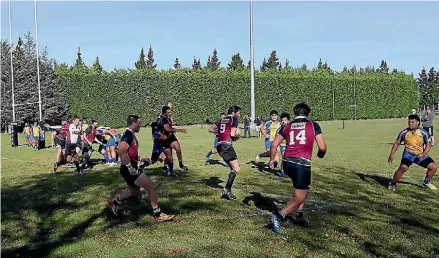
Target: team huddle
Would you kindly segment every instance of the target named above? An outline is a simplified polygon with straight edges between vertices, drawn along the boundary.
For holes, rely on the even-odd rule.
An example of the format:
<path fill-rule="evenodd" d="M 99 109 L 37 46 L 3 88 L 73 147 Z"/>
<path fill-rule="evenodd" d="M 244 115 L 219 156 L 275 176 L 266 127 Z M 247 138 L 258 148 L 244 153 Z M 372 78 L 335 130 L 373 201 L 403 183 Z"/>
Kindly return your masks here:
<path fill-rule="evenodd" d="M 89 125 L 84 120 L 81 126 L 79 119 L 75 117 L 70 125 L 64 121 L 61 127 L 52 127 L 53 131 L 52 138 L 57 150 L 56 161 L 54 165 L 54 172 L 62 164 L 72 162 L 76 167 L 78 173 L 83 175 L 83 170 L 89 166 L 93 143 L 99 144 L 99 151 L 104 157 L 108 166 L 114 166 L 118 160 L 121 164 L 120 173 L 129 188 L 125 190 L 109 201 L 110 210 L 116 215 L 120 215 L 125 200 L 141 195 L 141 188 L 148 191 L 154 218 L 157 222 L 173 220 L 174 215 L 163 213 L 158 204 L 157 187 L 150 177 L 143 173 L 143 169 L 158 161 L 164 163 L 163 169 L 168 176 L 177 177 L 174 170 L 173 149 L 176 152 L 180 170 L 189 171 L 183 163 L 181 146 L 176 136 L 177 132 L 186 133 L 186 129 L 178 129 L 173 126 L 174 122 L 171 113 L 171 106 L 163 106 L 161 114 L 151 125 L 153 144 L 151 157 L 143 157 L 139 155 L 139 142 L 136 136 L 141 127 L 141 119 L 135 115 L 128 116 L 126 131 L 121 135 L 115 130 L 108 127 L 99 127 L 95 117 Z M 274 110 L 270 112 L 271 120 L 262 125 L 260 131 L 264 138 L 265 151 L 256 155 L 256 161 L 263 157 L 269 158 L 268 165 L 272 170 L 280 166 L 280 178 L 289 177 L 292 181 L 294 189 L 294 195 L 283 207 L 270 217 L 270 224 L 275 232 L 279 233 L 281 224 L 288 219 L 293 219 L 300 223 L 307 223 L 303 216 L 304 203 L 309 193 L 311 185 L 311 168 L 314 144 L 318 146 L 317 157 L 324 158 L 327 151 L 327 146 L 323 136 L 322 130 L 318 123 L 309 119 L 311 108 L 305 103 L 299 103 L 293 108 L 294 118 L 290 120 L 290 114 L 282 113 L 278 122 L 278 112 Z M 427 169 L 424 186 L 433 189 L 437 188 L 430 182 L 437 169 L 436 164 L 428 154 L 431 148 L 431 136 L 423 129 L 419 127 L 420 121 L 419 117 L 411 114 L 408 119 L 408 127 L 400 132 L 387 161 L 392 162 L 397 148 L 402 143 L 406 144 L 400 165 L 389 185 L 389 189 L 395 190 L 397 184 L 411 165 L 416 164 Z M 230 169 L 226 183 L 221 190 L 220 198 L 228 200 L 235 200 L 236 196 L 231 192 L 234 182 L 241 169 L 233 143 L 241 138 L 238 126 L 241 108 L 237 106 L 231 106 L 226 113 L 221 113 L 219 118 L 213 125 L 208 128 L 208 132 L 215 134 L 213 147 L 206 155 L 206 163 L 208 163 L 212 154 L 218 153 Z"/>

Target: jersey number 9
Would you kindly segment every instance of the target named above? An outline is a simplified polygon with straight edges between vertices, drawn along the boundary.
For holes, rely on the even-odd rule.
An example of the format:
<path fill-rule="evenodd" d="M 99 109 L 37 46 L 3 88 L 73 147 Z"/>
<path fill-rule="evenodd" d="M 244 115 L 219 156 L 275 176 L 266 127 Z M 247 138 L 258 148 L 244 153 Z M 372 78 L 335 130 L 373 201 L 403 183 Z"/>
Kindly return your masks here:
<path fill-rule="evenodd" d="M 226 128 L 226 124 L 220 124 L 220 133 L 224 133 Z"/>

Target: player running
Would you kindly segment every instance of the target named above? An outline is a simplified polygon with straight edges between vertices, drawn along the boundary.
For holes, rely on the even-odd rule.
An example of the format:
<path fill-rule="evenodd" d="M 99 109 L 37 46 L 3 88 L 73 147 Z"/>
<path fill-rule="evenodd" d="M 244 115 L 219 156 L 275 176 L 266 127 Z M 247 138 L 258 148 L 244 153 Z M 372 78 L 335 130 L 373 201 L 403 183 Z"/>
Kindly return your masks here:
<path fill-rule="evenodd" d="M 395 190 L 397 184 L 401 179 L 403 175 L 414 162 L 417 165 L 427 169 L 426 176 L 422 185 L 436 191 L 437 187 L 431 183 L 431 179 L 435 174 L 437 170 L 437 166 L 433 159 L 428 154 L 431 148 L 431 138 L 427 131 L 424 130 L 419 127 L 420 123 L 420 119 L 418 115 L 410 115 L 408 118 L 408 127 L 400 132 L 392 147 L 388 160 L 389 164 L 393 162 L 395 154 L 400 144 L 405 143 L 405 147 L 402 156 L 401 162 L 399 167 L 394 174 L 391 182 L 388 188 L 391 190 Z"/>
<path fill-rule="evenodd" d="M 87 169 L 90 165 L 90 161 L 92 153 L 92 145 L 94 141 L 97 134 L 97 128 L 98 124 L 97 120 L 94 116 L 91 121 L 91 124 L 87 126 L 87 127 L 83 132 L 84 135 L 82 143 L 82 156 L 84 156 L 84 161 L 82 165 L 83 169 Z M 84 129 L 84 123 L 81 128 Z"/>
<path fill-rule="evenodd" d="M 322 159 L 328 150 L 320 127 L 316 122 L 308 119 L 310 108 L 306 103 L 299 103 L 294 108 L 295 119 L 289 123 L 280 128 L 271 146 L 270 159 L 270 167 L 273 168 L 276 161 L 276 152 L 281 142 L 285 139 L 287 144 L 283 161 L 283 167 L 287 176 L 292 179 L 295 190 L 293 198 L 288 201 L 276 214 L 272 215 L 270 221 L 273 226 L 273 230 L 278 234 L 280 231 L 280 224 L 286 217 L 297 209 L 302 210 L 304 202 L 308 194 L 311 183 L 311 161 L 314 141 L 316 141 L 319 149 L 317 156 Z M 303 218 L 303 212 L 299 212 L 297 217 Z"/>
<path fill-rule="evenodd" d="M 151 126 L 153 141 L 153 148 L 151 158 L 152 165 L 153 164 L 157 163 L 156 162 L 161 160 L 161 155 L 163 154 L 164 148 L 162 145 L 162 141 L 167 140 L 166 136 L 162 133 L 163 131 L 162 125 L 157 124 L 157 122 L 153 122 L 152 124 L 151 122 Z"/>
<path fill-rule="evenodd" d="M 281 122 L 283 126 L 287 125 L 289 122 L 290 118 L 290 114 L 285 112 L 283 112 L 280 117 L 281 118 Z M 280 144 L 280 157 L 281 161 L 283 159 L 286 148 L 286 139 L 284 139 Z M 282 162 L 280 163 L 281 169 L 280 178 L 283 179 L 285 175 L 283 168 Z"/>
<path fill-rule="evenodd" d="M 56 173 L 59 166 L 63 164 L 64 163 L 66 159 L 65 154 L 66 156 L 66 139 L 68 132 L 69 126 L 70 126 L 67 121 L 62 121 L 61 126 L 54 126 L 50 128 L 53 129 L 52 138 L 53 143 L 56 149 L 56 160 L 54 164 L 53 169 L 54 173 Z"/>
<path fill-rule="evenodd" d="M 33 149 L 36 151 L 40 150 L 39 149 L 39 145 L 40 133 L 41 129 L 37 121 L 35 121 L 33 126 L 32 129 L 32 137 Z"/>
<path fill-rule="evenodd" d="M 238 140 L 240 136 L 237 132 L 238 126 L 238 119 L 240 116 L 240 107 L 236 106 L 231 106 L 228 111 L 228 115 L 222 119 L 219 120 L 209 128 L 209 132 L 218 134 L 218 140 L 217 149 L 219 154 L 223 159 L 227 163 L 231 169 L 229 175 L 228 180 L 225 186 L 221 191 L 221 198 L 232 200 L 237 199 L 233 194 L 231 189 L 236 176 L 240 170 L 240 166 L 238 162 L 238 158 L 234 148 L 231 142 Z"/>
<path fill-rule="evenodd" d="M 127 125 L 128 127 L 121 138 L 119 150 L 121 162 L 120 173 L 129 187 L 129 189 L 122 192 L 115 198 L 109 201 L 109 205 L 115 215 L 118 215 L 118 211 L 123 201 L 141 194 L 140 187 L 148 190 L 154 218 L 157 222 L 168 221 L 173 219 L 175 215 L 168 215 L 162 212 L 159 207 L 157 201 L 157 187 L 151 179 L 139 169 L 138 164 L 139 161 L 144 162 L 146 167 L 150 162 L 150 158 L 139 158 L 138 151 L 139 146 L 137 138 L 134 134 L 140 131 L 141 123 L 140 118 L 134 114 L 127 117 Z"/>
<path fill-rule="evenodd" d="M 161 141 L 162 146 L 163 146 L 166 157 L 165 163 L 167 164 L 169 168 L 168 175 L 172 176 L 176 176 L 173 170 L 173 160 L 172 153 L 171 149 L 175 149 L 179 163 L 179 167 L 184 171 L 186 171 L 189 169 L 183 164 L 182 157 L 182 153 L 180 144 L 178 140 L 175 135 L 176 132 L 181 132 L 185 133 L 188 131 L 185 129 L 178 129 L 173 127 L 173 121 L 171 117 L 171 108 L 168 106 L 164 106 L 162 109 L 162 114 L 157 119 L 156 123 L 163 128 L 163 133 L 166 137 L 166 139 Z"/>
<path fill-rule="evenodd" d="M 206 154 L 205 163 L 207 165 L 208 165 L 210 160 L 210 156 L 217 153 L 218 136 L 217 132 L 216 134 L 215 132 L 215 136 L 213 144 L 213 148 Z M 220 120 L 224 118 L 226 116 L 225 113 L 221 113 L 220 116 Z"/>
<path fill-rule="evenodd" d="M 266 151 L 257 155 L 255 159 L 257 163 L 261 157 L 270 157 L 270 147 L 276 135 L 277 130 L 279 129 L 281 125 L 278 120 L 278 113 L 275 109 L 270 112 L 271 120 L 263 124 L 260 130 L 265 139 L 265 145 Z M 279 162 L 279 155 L 277 155 L 278 159 Z"/>

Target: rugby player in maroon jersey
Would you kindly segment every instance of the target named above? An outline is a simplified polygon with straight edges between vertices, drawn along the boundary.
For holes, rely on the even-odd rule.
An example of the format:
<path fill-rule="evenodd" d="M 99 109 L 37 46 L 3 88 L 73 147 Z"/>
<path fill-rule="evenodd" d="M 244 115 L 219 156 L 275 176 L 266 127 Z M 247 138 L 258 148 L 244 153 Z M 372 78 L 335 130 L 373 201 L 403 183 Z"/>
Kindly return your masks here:
<path fill-rule="evenodd" d="M 56 161 L 53 168 L 54 172 L 56 173 L 59 166 L 65 162 L 66 156 L 65 158 L 66 138 L 67 134 L 69 125 L 68 124 L 66 120 L 62 121 L 61 126 L 52 126 L 51 129 L 53 129 L 52 138 L 53 144 L 56 148 L 57 153 L 56 154 Z"/>
<path fill-rule="evenodd" d="M 217 149 L 218 153 L 229 166 L 231 170 L 230 171 L 228 180 L 225 186 L 221 191 L 221 198 L 232 200 L 236 199 L 231 190 L 234 180 L 237 174 L 240 170 L 240 168 L 237 155 L 231 142 L 239 139 L 239 134 L 237 134 L 238 123 L 238 119 L 240 116 L 240 107 L 236 106 L 233 106 L 229 108 L 227 116 L 219 120 L 209 128 L 209 132 L 217 134 L 218 140 Z"/>
<path fill-rule="evenodd" d="M 154 218 L 157 222 L 168 221 L 173 219 L 174 215 L 168 215 L 162 212 L 159 207 L 157 201 L 157 187 L 151 179 L 139 169 L 138 164 L 139 161 L 144 162 L 145 167 L 151 163 L 150 158 L 139 158 L 138 151 L 138 146 L 139 146 L 137 138 L 134 134 L 140 131 L 141 123 L 140 118 L 134 114 L 127 117 L 127 128 L 120 140 L 119 147 L 119 153 L 121 162 L 120 173 L 130 188 L 122 192 L 115 198 L 109 201 L 109 205 L 115 215 L 118 215 L 118 209 L 124 200 L 141 194 L 140 187 L 148 190 Z"/>
<path fill-rule="evenodd" d="M 323 158 L 327 151 L 327 147 L 320 126 L 315 122 L 309 119 L 310 107 L 304 103 L 299 103 L 294 108 L 295 119 L 289 123 L 280 127 L 271 147 L 270 167 L 274 167 L 277 148 L 284 139 L 286 140 L 286 148 L 283 160 L 283 166 L 285 174 L 291 178 L 295 189 L 294 196 L 278 212 L 271 217 L 271 223 L 276 234 L 280 232 L 280 224 L 286 217 L 302 206 L 308 194 L 311 183 L 311 161 L 314 141 L 316 141 L 319 149 L 317 155 L 319 158 Z"/>

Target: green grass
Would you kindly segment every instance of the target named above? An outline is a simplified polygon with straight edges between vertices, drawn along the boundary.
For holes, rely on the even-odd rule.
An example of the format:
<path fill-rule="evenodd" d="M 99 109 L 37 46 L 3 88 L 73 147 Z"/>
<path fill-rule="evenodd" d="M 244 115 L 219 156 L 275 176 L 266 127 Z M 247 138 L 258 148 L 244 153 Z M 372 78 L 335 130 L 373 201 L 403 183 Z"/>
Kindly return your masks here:
<path fill-rule="evenodd" d="M 262 173 L 248 164 L 264 147 L 261 139 L 240 139 L 235 145 L 242 168 L 234 184 L 235 201 L 220 200 L 218 188 L 224 185 L 229 170 L 220 165 L 204 165 L 204 155 L 211 147 L 213 139 L 206 128 L 190 127 L 187 135 L 179 134 L 189 172 L 176 180 L 164 177 L 158 164 L 145 172 L 159 185 L 159 204 L 165 212 L 178 214 L 175 222 L 158 224 L 151 218 L 147 194 L 129 204 L 129 213 L 120 220 L 109 217 L 106 208 L 107 201 L 126 186 L 118 171 L 118 167 L 110 168 L 99 164 L 84 177 L 77 176 L 70 168 L 62 168 L 58 174 L 51 173 L 55 150 L 34 151 L 25 147 L 10 148 L 10 135 L 2 135 L 2 178 L 1 201 L 2 257 L 135 257 L 384 257 L 439 257 L 439 193 L 421 187 L 425 172 L 416 166 L 409 171 L 395 193 L 384 187 L 398 164 L 387 165 L 387 157 L 397 133 L 406 126 L 406 120 L 347 121 L 344 131 L 339 121 L 320 122 L 330 150 L 323 161 L 314 157 L 312 191 L 304 211 L 311 224 L 307 229 L 291 224 L 282 227 L 282 234 L 275 234 L 264 227 L 272 210 L 286 202 L 293 194 L 290 180 L 282 182 L 273 173 Z M 143 129 L 139 134 L 141 154 L 151 154 L 151 141 L 149 129 Z M 437 160 L 439 156 L 436 148 L 430 155 Z M 215 154 L 212 159 L 221 159 Z"/>

